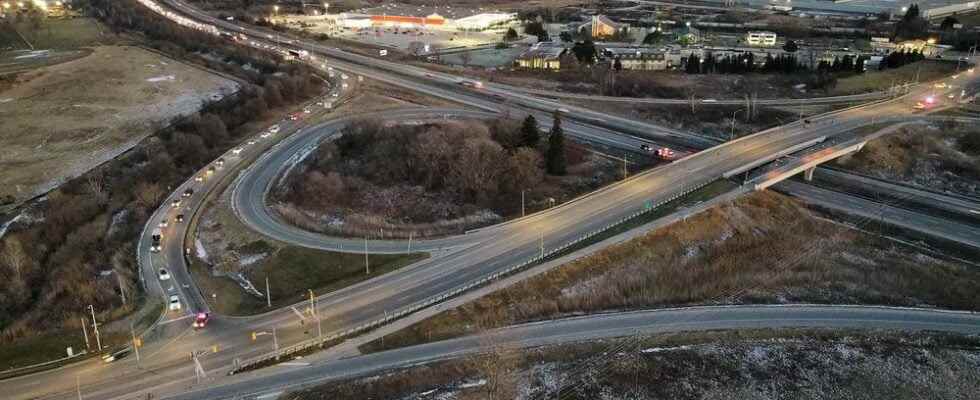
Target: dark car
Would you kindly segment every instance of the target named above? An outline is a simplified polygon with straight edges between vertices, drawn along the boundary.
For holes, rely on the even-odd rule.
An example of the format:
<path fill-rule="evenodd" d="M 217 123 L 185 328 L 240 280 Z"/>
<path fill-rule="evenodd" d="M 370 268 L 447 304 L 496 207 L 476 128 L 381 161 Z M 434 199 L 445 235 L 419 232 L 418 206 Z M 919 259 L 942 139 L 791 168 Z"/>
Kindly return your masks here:
<path fill-rule="evenodd" d="M 187 189 L 183 192 L 182 196 L 186 198 L 189 197 L 190 197 L 194 194 L 194 190 L 192 189 Z"/>
<path fill-rule="evenodd" d="M 178 223 L 182 223 L 184 220 L 184 216 L 183 214 L 179 214 L 175 217 L 175 221 Z"/>
<path fill-rule="evenodd" d="M 204 328 L 207 324 L 210 318 L 209 313 L 204 312 L 200 312 L 196 314 L 195 320 L 193 323 L 193 327 L 199 329 Z"/>
<path fill-rule="evenodd" d="M 655 149 L 651 146 L 647 144 L 641 144 L 640 147 L 641 150 L 649 152 L 653 152 L 654 150 Z"/>

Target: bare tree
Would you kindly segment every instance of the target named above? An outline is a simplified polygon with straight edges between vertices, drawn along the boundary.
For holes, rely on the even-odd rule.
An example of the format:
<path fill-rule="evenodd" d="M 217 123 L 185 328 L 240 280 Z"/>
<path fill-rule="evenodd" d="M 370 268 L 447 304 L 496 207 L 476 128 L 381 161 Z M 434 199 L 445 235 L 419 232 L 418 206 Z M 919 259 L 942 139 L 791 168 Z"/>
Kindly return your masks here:
<path fill-rule="evenodd" d="M 121 300 L 124 305 L 128 303 L 128 294 L 133 291 L 132 272 L 127 262 L 128 257 L 125 252 L 117 251 L 113 256 L 111 260 L 114 272 L 117 278 L 117 283 L 119 288 Z"/>
<path fill-rule="evenodd" d="M 30 264 L 31 260 L 29 256 L 25 251 L 19 237 L 11 235 L 7 237 L 4 243 L 3 250 L 0 254 L 0 262 L 10 270 L 15 278 L 19 280 L 26 267 Z"/>
<path fill-rule="evenodd" d="M 89 175 L 86 180 L 86 184 L 90 193 L 96 198 L 98 204 L 103 205 L 108 201 L 108 194 L 106 190 L 104 176 L 98 173 L 94 173 Z"/>
<path fill-rule="evenodd" d="M 144 208 L 151 209 L 155 207 L 164 193 L 163 189 L 157 183 L 142 183 L 137 187 L 136 194 L 136 198 L 139 205 Z"/>
<path fill-rule="evenodd" d="M 521 352 L 516 346 L 508 342 L 496 331 L 485 331 L 479 338 L 482 353 L 472 356 L 469 362 L 474 369 L 486 380 L 486 384 L 482 386 L 488 400 L 503 399 L 514 399 L 517 394 L 518 369 L 521 365 Z"/>

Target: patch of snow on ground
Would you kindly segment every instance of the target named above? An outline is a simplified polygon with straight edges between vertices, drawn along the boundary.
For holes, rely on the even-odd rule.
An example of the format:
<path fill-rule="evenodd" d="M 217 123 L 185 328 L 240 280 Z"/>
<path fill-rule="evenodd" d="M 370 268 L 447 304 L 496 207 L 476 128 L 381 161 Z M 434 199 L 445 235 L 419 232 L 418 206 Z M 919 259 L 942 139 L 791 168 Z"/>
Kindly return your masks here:
<path fill-rule="evenodd" d="M 460 385 L 459 387 L 464 389 L 467 388 L 478 387 L 483 386 L 488 382 L 484 379 L 480 379 L 480 380 L 473 382 L 467 382 Z"/>
<path fill-rule="evenodd" d="M 35 51 L 31 51 L 26 54 L 14 57 L 14 59 L 23 59 L 32 58 L 47 57 L 49 54 L 49 50 L 39 50 Z"/>
<path fill-rule="evenodd" d="M 579 282 L 569 287 L 561 288 L 561 297 L 575 297 L 587 295 L 593 293 L 600 282 L 603 276 L 598 276 L 593 278 Z"/>
<path fill-rule="evenodd" d="M 0 104 L 10 102 L 14 100 L 14 98 L 2 98 L 4 99 L 0 99 Z"/>
<path fill-rule="evenodd" d="M 146 80 L 149 82 L 153 82 L 170 81 L 174 81 L 176 76 L 172 75 L 166 75 L 164 76 L 155 77 L 149 78 Z"/>
<path fill-rule="evenodd" d="M 200 239 L 201 238 L 196 238 L 195 241 L 196 256 L 201 260 L 205 262 L 209 262 L 208 259 L 208 255 L 206 250 L 203 244 Z"/>
<path fill-rule="evenodd" d="M 239 259 L 239 264 L 244 267 L 245 266 L 251 265 L 265 258 L 268 255 L 265 253 L 260 253 L 258 254 L 245 256 Z"/>
<path fill-rule="evenodd" d="M 6 232 L 11 225 L 24 217 L 24 213 L 21 213 L 16 216 L 10 220 L 0 226 L 0 240 L 4 236 Z"/>
<path fill-rule="evenodd" d="M 690 346 L 684 345 L 685 346 L 667 347 L 659 347 L 649 348 L 641 350 L 641 353 L 656 353 L 670 351 L 686 350 L 690 348 Z"/>
<path fill-rule="evenodd" d="M 307 146 L 302 149 L 289 158 L 286 162 L 288 165 L 280 176 L 276 186 L 282 185 L 285 179 L 290 175 L 291 171 L 311 154 L 319 147 L 319 143 L 315 143 L 315 144 Z"/>
<path fill-rule="evenodd" d="M 859 255 L 848 252 L 842 252 L 840 257 L 849 262 L 861 265 L 874 266 L 878 264 L 874 260 L 863 257 Z"/>

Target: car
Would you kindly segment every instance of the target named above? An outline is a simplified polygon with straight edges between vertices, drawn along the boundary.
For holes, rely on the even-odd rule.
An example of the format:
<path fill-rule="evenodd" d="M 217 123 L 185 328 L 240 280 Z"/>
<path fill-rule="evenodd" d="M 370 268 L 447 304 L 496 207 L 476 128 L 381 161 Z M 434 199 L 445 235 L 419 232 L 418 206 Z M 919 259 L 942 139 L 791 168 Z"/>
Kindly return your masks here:
<path fill-rule="evenodd" d="M 347 74 L 343 73 L 342 72 L 341 77 L 344 81 L 345 80 L 349 79 L 349 76 Z"/>
<path fill-rule="evenodd" d="M 337 92 L 336 92 L 334 92 L 330 95 L 335 98 L 340 96 L 339 95 Z"/>
<path fill-rule="evenodd" d="M 225 161 L 223 158 L 219 158 L 216 162 L 217 167 L 221 168 L 222 167 L 224 166 L 225 162 Z"/>
<path fill-rule="evenodd" d="M 280 129 L 280 127 L 277 123 L 276 125 L 272 125 L 269 129 L 270 132 L 274 133 L 278 133 Z"/>
<path fill-rule="evenodd" d="M 715 99 L 704 99 L 703 102 L 706 103 L 714 103 L 718 101 Z"/>
<path fill-rule="evenodd" d="M 213 175 L 216 171 L 216 167 L 214 166 L 210 166 L 206 171 L 207 175 Z"/>
<path fill-rule="evenodd" d="M 176 223 L 180 223 L 184 222 L 185 217 L 184 214 L 178 214 L 177 216 L 176 214 L 175 221 Z"/>
<path fill-rule="evenodd" d="M 260 136 L 262 138 L 267 138 L 271 136 L 272 134 L 271 132 L 265 131 L 267 132 L 263 132 Z"/>
<path fill-rule="evenodd" d="M 926 108 L 925 104 L 921 102 L 917 102 L 913 107 L 913 109 L 919 110 L 924 109 Z"/>
<path fill-rule="evenodd" d="M 566 113 L 566 114 L 570 112 L 568 109 L 564 108 L 558 108 L 556 111 L 560 113 Z"/>
<path fill-rule="evenodd" d="M 303 111 L 304 113 L 309 114 L 312 112 L 309 108 L 305 108 Z"/>
<path fill-rule="evenodd" d="M 171 279 L 171 275 L 169 273 L 165 268 L 161 268 L 158 272 L 159 280 L 164 281 L 169 280 Z"/>
<path fill-rule="evenodd" d="M 257 141 L 253 139 L 247 142 L 248 145 L 255 145 L 253 144 L 257 143 Z"/>
<path fill-rule="evenodd" d="M 194 182 L 203 182 L 204 180 L 204 176 L 202 175 L 197 175 L 199 176 L 195 176 L 194 180 L 196 181 Z"/>
<path fill-rule="evenodd" d="M 199 329 L 204 328 L 207 324 L 210 318 L 209 313 L 205 312 L 200 312 L 196 314 L 195 320 L 192 325 L 194 328 Z"/>
<path fill-rule="evenodd" d="M 181 201 L 178 197 L 178 199 L 173 199 L 171 203 L 172 208 L 176 208 L 180 207 L 181 203 Z"/>
<path fill-rule="evenodd" d="M 102 360 L 106 363 L 110 363 L 116 360 L 121 359 L 129 355 L 133 350 L 129 347 L 120 350 L 113 353 L 108 353 L 102 356 Z"/>
<path fill-rule="evenodd" d="M 647 152 L 652 152 L 656 150 L 651 146 L 647 144 L 641 144 L 640 147 L 640 149 Z"/>
<path fill-rule="evenodd" d="M 181 305 L 179 297 L 176 295 L 171 295 L 169 298 L 169 310 L 173 311 L 177 311 L 181 310 Z"/>
<path fill-rule="evenodd" d="M 163 218 L 158 224 L 159 227 L 162 228 L 166 228 L 168 225 L 168 220 L 165 218 Z"/>
<path fill-rule="evenodd" d="M 957 96 L 954 94 L 949 94 L 947 97 L 950 99 L 953 99 Z"/>
<path fill-rule="evenodd" d="M 430 78 L 434 77 L 433 74 L 429 73 L 425 73 L 426 78 L 427 77 L 431 77 Z"/>
<path fill-rule="evenodd" d="M 183 197 L 186 198 L 190 197 L 194 194 L 194 190 L 190 188 L 187 188 L 182 194 Z"/>
<path fill-rule="evenodd" d="M 151 240 L 150 251 L 154 253 L 158 253 L 162 250 L 162 246 L 161 242 L 162 238 L 162 233 L 159 229 L 155 229 L 151 235 Z"/>
<path fill-rule="evenodd" d="M 232 153 L 236 155 L 240 154 L 244 149 L 240 147 L 241 148 L 236 148 L 232 150 Z"/>

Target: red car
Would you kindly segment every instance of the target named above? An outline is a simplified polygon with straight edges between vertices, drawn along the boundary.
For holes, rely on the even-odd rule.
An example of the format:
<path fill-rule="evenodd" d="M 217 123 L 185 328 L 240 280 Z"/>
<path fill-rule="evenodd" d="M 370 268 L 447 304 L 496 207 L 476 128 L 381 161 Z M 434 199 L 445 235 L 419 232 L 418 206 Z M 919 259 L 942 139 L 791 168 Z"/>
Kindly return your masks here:
<path fill-rule="evenodd" d="M 201 312 L 196 314 L 195 320 L 193 324 L 193 327 L 198 329 L 203 328 L 206 326 L 209 320 L 209 313 Z"/>

